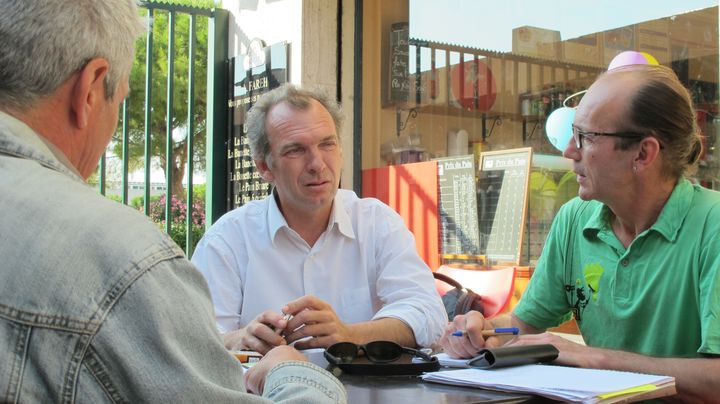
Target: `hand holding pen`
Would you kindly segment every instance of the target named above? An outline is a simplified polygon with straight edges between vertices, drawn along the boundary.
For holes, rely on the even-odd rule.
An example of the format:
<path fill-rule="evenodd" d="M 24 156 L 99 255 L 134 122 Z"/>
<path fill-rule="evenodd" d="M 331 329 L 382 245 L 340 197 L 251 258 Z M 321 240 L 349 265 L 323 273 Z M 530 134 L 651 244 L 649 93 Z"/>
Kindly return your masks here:
<path fill-rule="evenodd" d="M 471 311 L 465 314 L 455 316 L 452 321 L 447 324 L 445 333 L 439 342 L 444 352 L 454 358 L 470 358 L 475 356 L 480 349 L 497 347 L 503 345 L 506 339 L 515 335 L 519 334 L 519 329 L 515 327 L 508 327 L 502 328 L 496 327 L 479 312 L 475 311 Z M 500 324 L 510 324 L 510 321 L 502 320 Z"/>

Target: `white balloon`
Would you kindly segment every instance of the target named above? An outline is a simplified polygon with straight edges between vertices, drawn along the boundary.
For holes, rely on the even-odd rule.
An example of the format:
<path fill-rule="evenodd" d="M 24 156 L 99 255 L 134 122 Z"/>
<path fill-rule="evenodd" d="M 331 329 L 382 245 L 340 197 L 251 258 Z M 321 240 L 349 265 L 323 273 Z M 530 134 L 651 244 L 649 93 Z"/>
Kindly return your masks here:
<path fill-rule="evenodd" d="M 562 152 L 566 147 L 572 136 L 572 125 L 575 114 L 575 108 L 561 107 L 552 112 L 548 117 L 545 126 L 546 134 L 550 142 L 554 147 Z"/>

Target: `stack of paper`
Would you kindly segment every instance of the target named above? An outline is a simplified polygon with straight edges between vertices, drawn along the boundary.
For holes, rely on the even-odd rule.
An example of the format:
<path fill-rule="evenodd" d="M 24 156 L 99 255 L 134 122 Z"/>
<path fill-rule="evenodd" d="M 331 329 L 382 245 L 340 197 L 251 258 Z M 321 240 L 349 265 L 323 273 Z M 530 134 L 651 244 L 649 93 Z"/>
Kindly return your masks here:
<path fill-rule="evenodd" d="M 505 391 L 530 393 L 564 401 L 590 403 L 623 401 L 633 397 L 641 397 L 645 399 L 675 394 L 675 381 L 673 377 L 642 374 L 627 372 L 546 365 L 526 365 L 514 367 L 486 370 L 473 368 L 426 373 L 423 377 L 424 381 Z"/>

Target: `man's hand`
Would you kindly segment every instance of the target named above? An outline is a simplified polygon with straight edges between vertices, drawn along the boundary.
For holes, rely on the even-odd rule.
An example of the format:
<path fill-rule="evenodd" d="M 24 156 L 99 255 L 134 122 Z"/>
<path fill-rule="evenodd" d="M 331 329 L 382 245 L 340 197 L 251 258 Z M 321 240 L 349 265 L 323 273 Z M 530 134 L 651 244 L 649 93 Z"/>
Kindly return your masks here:
<path fill-rule="evenodd" d="M 288 346 L 279 346 L 269 351 L 260 361 L 252 366 L 244 375 L 245 384 L 247 391 L 256 394 L 261 395 L 264 388 L 264 383 L 268 373 L 276 364 L 286 361 L 302 361 L 309 362 L 308 358 L 293 348 Z"/>
<path fill-rule="evenodd" d="M 341 321 L 331 306 L 324 301 L 314 296 L 305 296 L 290 302 L 283 308 L 283 312 L 288 313 L 294 316 L 288 323 L 285 335 L 288 344 L 297 341 L 294 346 L 299 349 L 327 347 L 337 342 L 353 342 L 353 336 L 349 327 Z"/>
<path fill-rule="evenodd" d="M 281 314 L 268 310 L 259 315 L 245 327 L 240 329 L 229 332 L 223 335 L 223 338 L 226 348 L 232 350 L 250 350 L 265 354 L 274 347 L 288 344 L 283 335 L 274 330 L 284 330 L 288 324 Z"/>
<path fill-rule="evenodd" d="M 457 315 L 453 320 L 447 324 L 444 334 L 439 342 L 445 353 L 454 358 L 470 358 L 476 356 L 479 350 L 485 347 L 496 347 L 502 345 L 502 340 L 497 337 L 489 337 L 485 339 L 482 334 L 483 329 L 490 329 L 494 328 L 490 321 L 486 320 L 480 312 L 472 311 L 462 315 Z M 462 332 L 463 336 L 453 336 L 452 334 L 458 331 Z"/>

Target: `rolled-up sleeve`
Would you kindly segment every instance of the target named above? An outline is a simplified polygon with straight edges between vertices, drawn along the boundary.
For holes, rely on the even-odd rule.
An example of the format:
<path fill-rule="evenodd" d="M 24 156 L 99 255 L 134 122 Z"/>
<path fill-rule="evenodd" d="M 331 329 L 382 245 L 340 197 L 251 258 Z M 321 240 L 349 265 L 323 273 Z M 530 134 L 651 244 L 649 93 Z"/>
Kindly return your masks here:
<path fill-rule="evenodd" d="M 413 234 L 406 227 L 401 217 L 395 212 L 388 208 L 383 210 L 376 230 L 379 232 L 377 261 L 379 266 L 377 281 L 378 295 L 385 305 L 375 314 L 374 318 L 396 318 L 406 323 L 413 331 L 418 346 L 430 346 L 441 337 L 448 318 L 441 299 L 436 289 L 431 270 L 418 255 Z"/>

